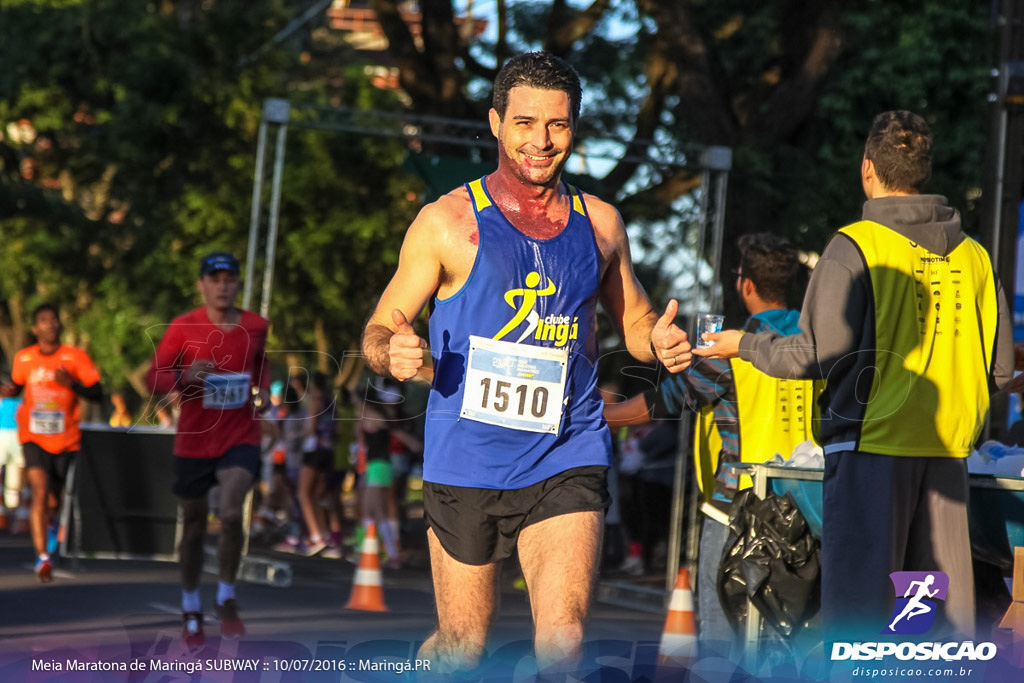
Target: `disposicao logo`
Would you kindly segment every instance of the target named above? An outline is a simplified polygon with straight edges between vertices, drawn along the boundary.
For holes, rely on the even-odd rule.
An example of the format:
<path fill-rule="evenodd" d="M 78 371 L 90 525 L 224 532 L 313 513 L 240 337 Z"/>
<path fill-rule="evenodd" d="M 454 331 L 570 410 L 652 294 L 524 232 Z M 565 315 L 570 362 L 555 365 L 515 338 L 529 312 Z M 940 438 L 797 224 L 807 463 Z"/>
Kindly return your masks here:
<path fill-rule="evenodd" d="M 925 633 L 932 628 L 940 601 L 945 602 L 949 583 L 948 577 L 945 573 L 937 571 L 927 572 L 916 572 L 905 571 L 890 573 L 890 579 L 894 585 L 896 598 L 894 608 L 888 624 L 880 633 L 912 635 Z"/>
<path fill-rule="evenodd" d="M 884 634 L 917 635 L 925 633 L 933 627 L 940 602 L 945 602 L 949 585 L 948 576 L 942 571 L 924 572 L 895 572 L 889 575 L 895 589 L 895 605 L 887 626 L 879 633 Z M 975 643 L 971 641 L 960 642 L 834 642 L 831 653 L 831 660 L 878 660 L 892 655 L 901 660 L 985 661 L 994 658 L 997 652 L 996 646 L 990 642 Z"/>

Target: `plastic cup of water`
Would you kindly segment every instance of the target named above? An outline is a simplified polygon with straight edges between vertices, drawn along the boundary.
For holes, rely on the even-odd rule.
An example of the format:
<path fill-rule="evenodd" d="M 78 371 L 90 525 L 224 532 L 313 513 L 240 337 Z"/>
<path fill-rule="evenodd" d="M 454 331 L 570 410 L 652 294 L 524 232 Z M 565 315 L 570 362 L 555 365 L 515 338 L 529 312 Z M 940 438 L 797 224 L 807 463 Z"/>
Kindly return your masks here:
<path fill-rule="evenodd" d="M 707 341 L 703 339 L 703 334 L 708 333 L 717 333 L 721 331 L 724 323 L 724 316 L 719 314 L 705 313 L 697 314 L 697 333 L 694 346 L 697 348 L 707 348 L 712 346 L 716 343 L 712 341 Z"/>

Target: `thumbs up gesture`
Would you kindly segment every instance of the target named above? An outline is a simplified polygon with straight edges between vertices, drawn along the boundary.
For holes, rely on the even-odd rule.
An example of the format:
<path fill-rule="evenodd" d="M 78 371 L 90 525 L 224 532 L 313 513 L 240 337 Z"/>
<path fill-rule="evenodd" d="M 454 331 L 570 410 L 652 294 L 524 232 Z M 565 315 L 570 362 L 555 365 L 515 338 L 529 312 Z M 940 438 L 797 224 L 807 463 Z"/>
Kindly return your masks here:
<path fill-rule="evenodd" d="M 402 311 L 395 308 L 392 312 L 392 320 L 396 329 L 389 342 L 389 369 L 392 376 L 401 381 L 405 381 L 414 377 L 423 365 L 423 351 L 427 346 L 427 342 L 418 336 Z"/>
<path fill-rule="evenodd" d="M 673 298 L 668 304 L 664 313 L 659 318 L 651 332 L 651 346 L 657 358 L 666 368 L 670 373 L 678 373 L 689 367 L 691 360 L 691 348 L 686 332 L 679 328 L 674 322 L 678 311 L 678 302 Z"/>

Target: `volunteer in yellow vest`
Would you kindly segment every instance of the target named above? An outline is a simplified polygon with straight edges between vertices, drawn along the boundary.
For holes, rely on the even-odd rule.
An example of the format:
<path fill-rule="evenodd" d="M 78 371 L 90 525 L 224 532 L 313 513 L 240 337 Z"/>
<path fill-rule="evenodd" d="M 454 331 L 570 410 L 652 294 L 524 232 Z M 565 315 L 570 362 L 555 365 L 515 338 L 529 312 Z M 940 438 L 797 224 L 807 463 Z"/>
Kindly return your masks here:
<path fill-rule="evenodd" d="M 719 342 L 701 355 L 743 358 L 771 376 L 828 379 L 820 404 L 820 436 L 826 454 L 823 491 L 822 618 L 828 640 L 875 639 L 891 621 L 894 587 L 888 576 L 895 571 L 942 571 L 948 576 L 944 628 L 936 624 L 928 637 L 953 632 L 968 639 L 974 633 L 974 589 L 966 505 L 968 490 L 965 462 L 987 415 L 989 395 L 1011 380 L 1014 362 L 1011 322 L 1001 288 L 984 249 L 962 232 L 959 215 L 942 196 L 918 194 L 931 172 L 931 133 L 923 118 L 905 110 L 879 114 L 872 124 L 860 170 L 866 198 L 862 220 L 839 231 L 828 244 L 810 280 L 800 321 L 801 334 L 785 337 L 772 333 L 746 334 L 733 330 L 706 336 Z"/>
<path fill-rule="evenodd" d="M 694 448 L 697 476 L 705 501 L 697 589 L 701 656 L 729 656 L 737 638 L 719 602 L 716 587 L 719 564 L 728 535 L 727 510 L 736 490 L 752 485 L 748 476 L 739 481 L 726 464 L 740 462 L 765 462 L 778 453 L 788 457 L 797 444 L 813 438 L 815 384 L 810 381 L 773 379 L 753 368 L 750 363 L 737 359 L 729 361 L 703 358 L 694 363 L 686 372 L 668 377 L 659 387 L 619 404 L 606 404 L 605 417 L 613 427 L 678 416 L 685 406 L 698 412 Z M 799 312 L 786 307 L 787 288 L 800 267 L 797 252 L 786 239 L 766 232 L 739 238 L 740 266 L 735 272 L 737 293 L 750 316 L 744 328 L 750 332 L 766 330 L 784 335 L 798 333 Z"/>

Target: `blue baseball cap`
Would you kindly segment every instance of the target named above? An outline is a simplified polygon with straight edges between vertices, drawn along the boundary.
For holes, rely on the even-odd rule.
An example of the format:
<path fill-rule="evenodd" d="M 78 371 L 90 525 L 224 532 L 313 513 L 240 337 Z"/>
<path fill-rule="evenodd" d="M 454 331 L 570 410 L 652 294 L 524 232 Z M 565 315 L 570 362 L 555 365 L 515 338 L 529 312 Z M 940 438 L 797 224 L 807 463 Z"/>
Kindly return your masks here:
<path fill-rule="evenodd" d="M 232 255 L 226 252 L 212 252 L 202 258 L 199 273 L 200 278 L 218 271 L 224 270 L 236 275 L 240 275 L 240 268 L 238 260 Z"/>

